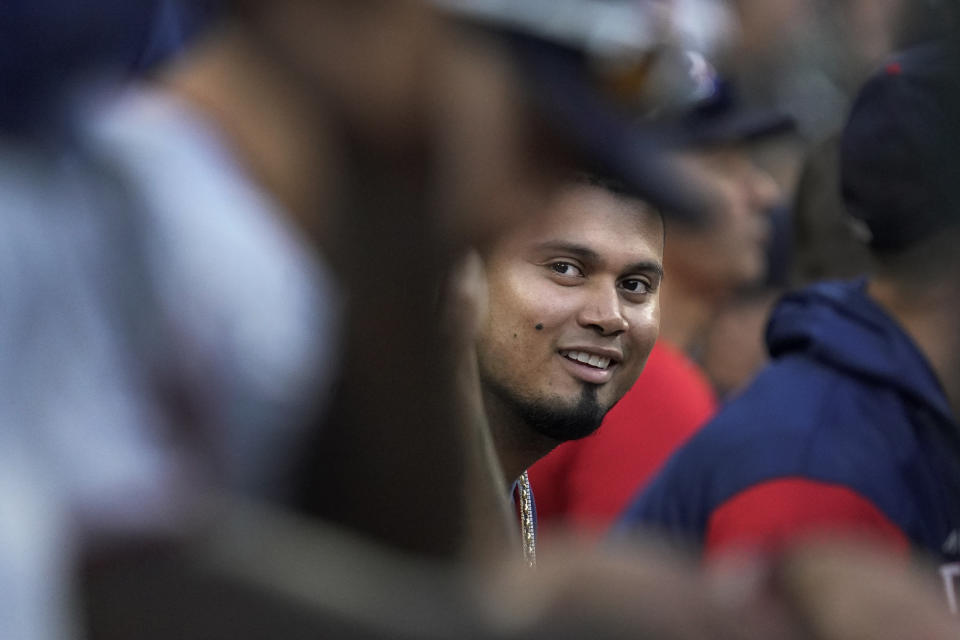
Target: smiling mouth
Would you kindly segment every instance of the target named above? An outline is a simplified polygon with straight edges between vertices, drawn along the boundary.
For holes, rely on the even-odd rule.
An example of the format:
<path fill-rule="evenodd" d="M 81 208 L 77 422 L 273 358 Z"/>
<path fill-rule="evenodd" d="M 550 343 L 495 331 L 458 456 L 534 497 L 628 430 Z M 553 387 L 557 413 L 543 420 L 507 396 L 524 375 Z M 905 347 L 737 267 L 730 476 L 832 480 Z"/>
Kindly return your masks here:
<path fill-rule="evenodd" d="M 561 351 L 560 355 L 572 361 L 592 367 L 601 370 L 607 370 L 611 363 L 611 358 L 588 353 L 580 351 Z"/>

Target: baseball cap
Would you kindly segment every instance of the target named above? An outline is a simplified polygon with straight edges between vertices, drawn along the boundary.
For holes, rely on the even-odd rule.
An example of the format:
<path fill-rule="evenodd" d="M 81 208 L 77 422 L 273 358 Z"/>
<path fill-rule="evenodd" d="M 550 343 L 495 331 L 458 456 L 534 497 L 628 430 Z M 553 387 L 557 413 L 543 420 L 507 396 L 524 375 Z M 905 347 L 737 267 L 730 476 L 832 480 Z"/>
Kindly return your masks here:
<path fill-rule="evenodd" d="M 872 249 L 882 252 L 896 252 L 909 247 L 914 243 L 960 221 L 960 58 L 955 44 L 934 42 L 913 47 L 893 57 L 866 82 L 856 98 L 841 138 L 840 156 L 841 186 L 845 206 Z"/>
<path fill-rule="evenodd" d="M 776 109 L 748 105 L 740 96 L 732 80 L 728 78 L 718 78 L 715 83 L 714 91 L 697 103 L 675 123 L 677 143 L 685 147 L 697 148 L 748 143 L 793 131 L 796 124 L 795 119 L 786 112 Z"/>
<path fill-rule="evenodd" d="M 582 169 L 623 185 L 628 193 L 643 198 L 671 217 L 701 224 L 711 209 L 708 194 L 670 152 L 677 150 L 675 131 L 663 124 L 666 118 L 682 113 L 714 92 L 714 73 L 703 57 L 671 39 L 669 5 L 652 0 L 434 0 L 435 4 L 459 19 L 478 26 L 502 39 L 522 75 L 529 99 L 545 124 L 576 153 Z"/>

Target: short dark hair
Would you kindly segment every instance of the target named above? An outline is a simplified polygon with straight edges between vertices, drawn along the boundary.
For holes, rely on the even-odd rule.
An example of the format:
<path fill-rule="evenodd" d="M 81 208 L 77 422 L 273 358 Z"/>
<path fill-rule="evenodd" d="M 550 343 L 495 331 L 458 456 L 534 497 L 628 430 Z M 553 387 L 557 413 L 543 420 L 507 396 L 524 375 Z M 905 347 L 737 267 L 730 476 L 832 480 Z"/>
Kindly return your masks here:
<path fill-rule="evenodd" d="M 578 184 L 597 187 L 622 198 L 635 200 L 644 203 L 646 211 L 657 215 L 660 219 L 664 243 L 666 243 L 667 227 L 667 219 L 659 207 L 654 206 L 640 197 L 632 190 L 619 180 L 597 173 L 578 171 L 573 174 L 571 180 L 574 184 Z"/>

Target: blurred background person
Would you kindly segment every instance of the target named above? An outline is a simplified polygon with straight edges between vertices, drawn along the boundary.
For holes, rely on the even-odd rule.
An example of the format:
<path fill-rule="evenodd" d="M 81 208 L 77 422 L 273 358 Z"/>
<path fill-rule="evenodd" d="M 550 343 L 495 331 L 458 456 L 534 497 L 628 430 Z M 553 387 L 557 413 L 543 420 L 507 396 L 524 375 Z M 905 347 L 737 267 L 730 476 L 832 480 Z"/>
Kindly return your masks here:
<path fill-rule="evenodd" d="M 960 97 L 960 76 L 955 42 L 919 45 L 892 59 L 867 82 L 856 100 L 841 140 L 840 170 L 844 204 L 859 221 L 877 267 L 868 279 L 824 283 L 787 295 L 776 307 L 766 336 L 774 360 L 747 389 L 675 455 L 645 493 L 630 507 L 625 520 L 635 525 L 641 522 L 695 545 L 709 558 L 736 549 L 773 553 L 809 536 L 846 534 L 874 538 L 896 552 L 917 551 L 942 563 L 956 562 L 959 550 L 950 542 L 960 520 L 956 493 L 960 488 L 957 441 L 957 309 L 955 236 L 960 191 L 955 153 L 960 131 L 955 115 Z"/>
<path fill-rule="evenodd" d="M 737 27 L 736 36 L 728 40 L 720 66 L 729 69 L 741 79 L 747 92 L 762 104 L 786 110 L 797 116 L 800 131 L 809 140 L 818 141 L 836 132 L 842 125 L 849 100 L 872 69 L 894 50 L 924 40 L 955 32 L 958 14 L 955 0 L 924 0 L 916 3 L 899 0 L 772 0 L 735 0 L 730 3 Z"/>
<path fill-rule="evenodd" d="M 777 300 L 790 285 L 789 276 L 796 250 L 793 223 L 794 210 L 784 199 L 770 211 L 770 233 L 767 249 L 765 273 L 762 278 L 739 288 L 720 305 L 704 330 L 694 355 L 710 382 L 721 404 L 733 397 L 755 376 L 768 360 L 764 338 L 764 331 L 770 312 Z"/>
<path fill-rule="evenodd" d="M 768 361 L 763 334 L 772 307 L 785 290 L 820 279 L 866 273 L 869 259 L 863 243 L 857 240 L 840 197 L 833 157 L 841 121 L 860 82 L 895 48 L 956 31 L 958 7 L 954 1 L 906 3 L 895 0 L 887 2 L 804 3 L 800 2 L 736 3 L 740 29 L 723 62 L 743 75 L 747 91 L 757 101 L 787 110 L 798 120 L 800 136 L 783 139 L 787 144 L 764 145 L 755 157 L 777 180 L 784 194 L 789 194 L 789 205 L 776 210 L 767 279 L 740 292 L 719 309 L 696 356 L 722 400 L 739 393 Z"/>

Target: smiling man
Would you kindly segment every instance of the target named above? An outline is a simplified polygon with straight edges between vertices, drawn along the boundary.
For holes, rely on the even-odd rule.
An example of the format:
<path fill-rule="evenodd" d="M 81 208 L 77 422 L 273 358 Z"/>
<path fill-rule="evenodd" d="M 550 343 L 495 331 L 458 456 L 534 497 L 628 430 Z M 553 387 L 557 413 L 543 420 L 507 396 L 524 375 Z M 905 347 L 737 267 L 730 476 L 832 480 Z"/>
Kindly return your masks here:
<path fill-rule="evenodd" d="M 477 353 L 485 406 L 497 454 L 508 486 L 521 476 L 527 467 L 562 442 L 587 436 L 597 429 L 607 411 L 622 397 L 640 374 L 659 332 L 659 288 L 662 276 L 664 228 L 659 214 L 641 202 L 592 183 L 578 182 L 562 190 L 549 210 L 503 238 L 483 255 L 489 290 L 488 311 L 478 333 Z"/>

